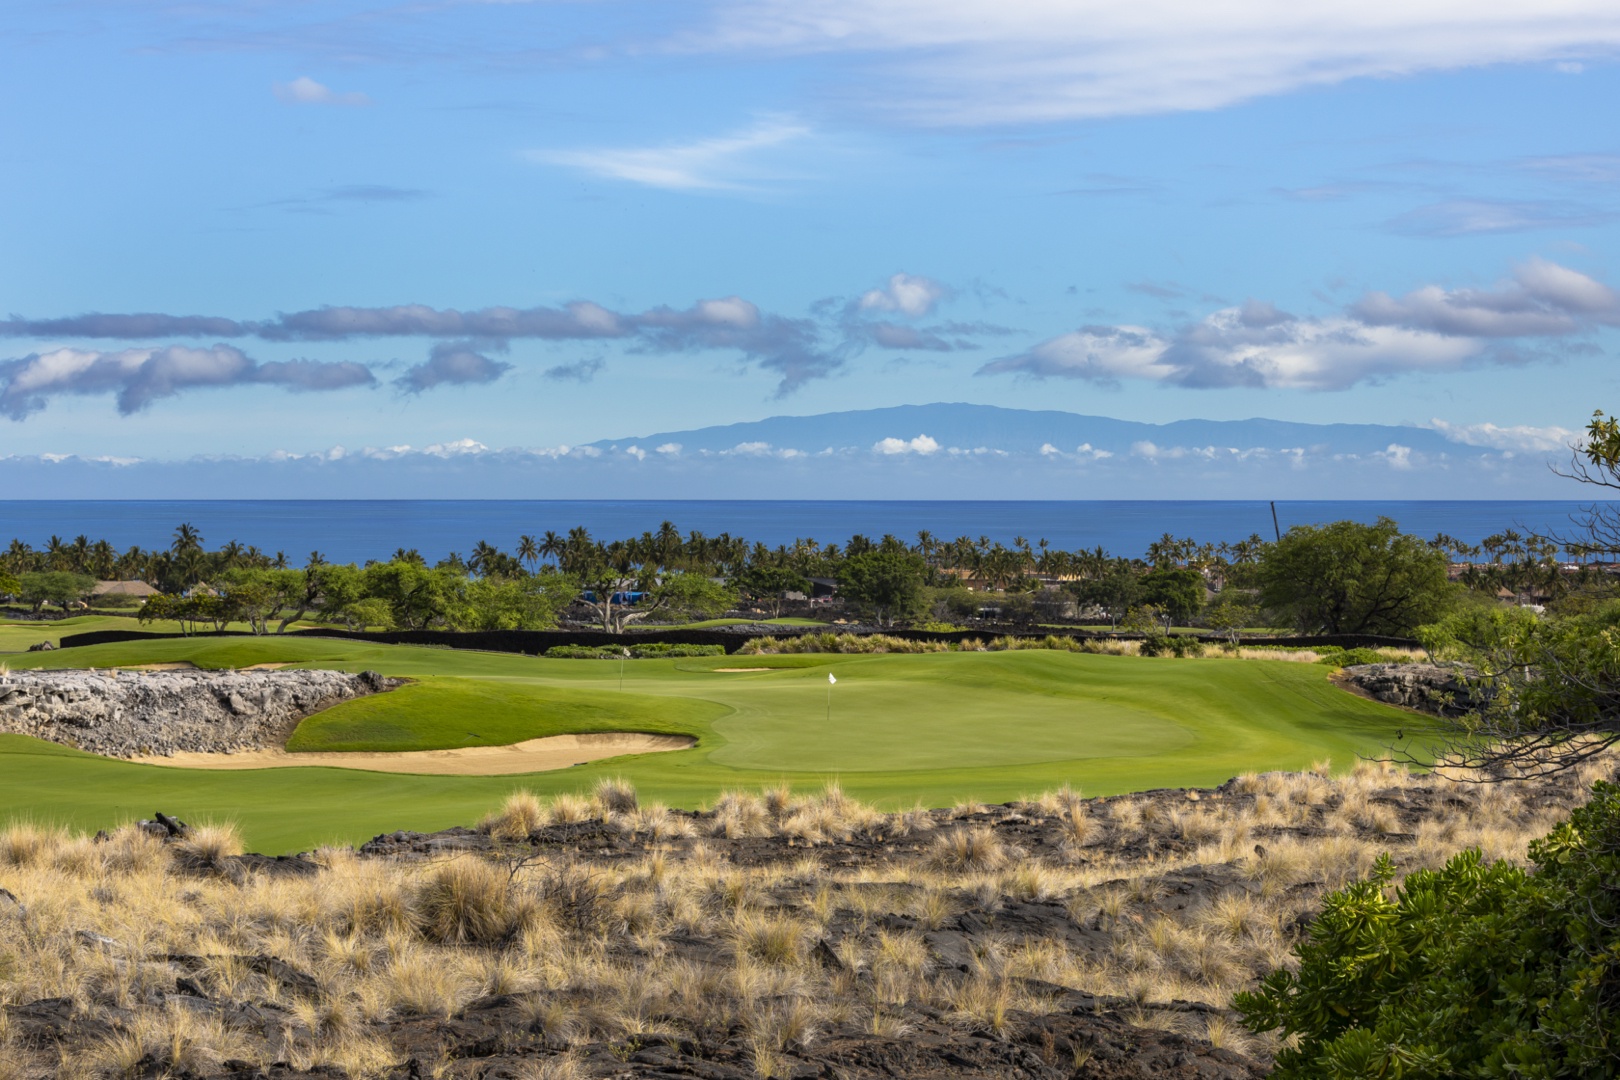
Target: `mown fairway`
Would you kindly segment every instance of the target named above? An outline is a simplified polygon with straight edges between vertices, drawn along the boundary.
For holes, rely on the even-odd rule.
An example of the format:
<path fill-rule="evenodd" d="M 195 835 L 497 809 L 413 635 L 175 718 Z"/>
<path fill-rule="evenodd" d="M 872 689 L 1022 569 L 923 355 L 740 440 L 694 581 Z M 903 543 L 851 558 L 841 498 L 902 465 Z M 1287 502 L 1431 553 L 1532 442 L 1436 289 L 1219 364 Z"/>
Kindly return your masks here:
<path fill-rule="evenodd" d="M 185 660 L 210 668 L 273 662 L 380 672 L 419 680 L 393 693 L 345 704 L 305 721 L 289 745 L 294 750 L 404 750 L 502 744 L 557 733 L 616 730 L 686 733 L 699 739 L 693 750 L 631 757 L 522 777 L 427 777 L 323 768 L 206 772 L 105 760 L 18 736 L 0 736 L 0 818 L 23 816 L 96 828 L 160 809 L 191 818 L 235 819 L 259 850 L 295 850 L 327 841 L 359 842 L 381 831 L 472 823 L 513 787 L 548 792 L 586 788 L 604 774 L 633 779 L 645 798 L 696 807 L 726 788 L 777 782 L 816 786 L 835 776 L 851 794 L 888 805 L 945 805 L 967 798 L 999 802 L 1068 782 L 1093 795 L 1170 786 L 1213 785 L 1244 771 L 1303 767 L 1326 756 L 1347 767 L 1357 753 L 1377 750 L 1414 717 L 1334 689 L 1323 666 L 1269 661 L 1144 659 L 1036 651 L 859 656 L 826 655 L 629 661 L 619 662 L 559 660 L 327 640 L 270 637 L 133 643 L 9 657 L 13 667 L 107 667 Z"/>

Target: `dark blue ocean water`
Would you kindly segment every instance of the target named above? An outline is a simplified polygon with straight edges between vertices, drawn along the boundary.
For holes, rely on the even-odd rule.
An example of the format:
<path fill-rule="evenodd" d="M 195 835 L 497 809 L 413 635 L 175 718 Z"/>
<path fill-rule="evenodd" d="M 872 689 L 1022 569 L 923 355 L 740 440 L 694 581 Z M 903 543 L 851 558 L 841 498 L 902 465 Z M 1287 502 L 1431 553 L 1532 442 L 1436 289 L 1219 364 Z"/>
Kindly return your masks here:
<path fill-rule="evenodd" d="M 210 549 L 233 539 L 268 552 L 285 551 L 297 566 L 315 549 L 334 562 L 385 558 L 397 548 L 416 548 L 433 561 L 453 550 L 465 553 L 480 539 L 510 551 L 521 534 L 563 533 L 582 524 L 600 539 L 638 535 L 669 519 L 682 531 L 725 532 L 773 546 L 803 537 L 842 544 L 855 532 L 877 538 L 889 532 L 912 542 L 921 529 L 947 540 L 964 535 L 1008 543 L 1020 536 L 1067 549 L 1103 547 L 1114 555 L 1137 556 L 1164 532 L 1212 543 L 1272 535 L 1271 507 L 1264 501 L 146 501 L 0 501 L 0 547 L 16 536 L 38 548 L 51 536 L 106 538 L 118 548 L 167 546 L 181 521 L 197 527 Z M 1275 504 L 1281 528 L 1346 519 L 1370 522 L 1381 515 L 1396 519 L 1405 531 L 1428 537 L 1441 531 L 1472 543 L 1508 527 L 1526 531 L 1568 528 L 1570 515 L 1587 504 L 1563 501 L 1294 501 Z"/>

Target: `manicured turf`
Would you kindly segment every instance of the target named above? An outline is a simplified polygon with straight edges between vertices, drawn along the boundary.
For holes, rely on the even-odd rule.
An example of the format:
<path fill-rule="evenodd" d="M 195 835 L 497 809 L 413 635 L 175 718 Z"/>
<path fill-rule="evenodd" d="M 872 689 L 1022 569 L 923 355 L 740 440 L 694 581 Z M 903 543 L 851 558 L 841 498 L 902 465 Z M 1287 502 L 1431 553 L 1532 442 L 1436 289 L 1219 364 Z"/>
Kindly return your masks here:
<path fill-rule="evenodd" d="M 903 655 L 809 655 L 632 661 L 622 666 L 616 661 L 561 660 L 332 640 L 269 637 L 128 643 L 11 658 L 15 666 L 104 667 L 187 659 L 207 668 L 282 661 L 408 677 L 418 681 L 392 693 L 343 705 L 305 721 L 294 737 L 294 749 L 407 749 L 502 743 L 564 731 L 631 730 L 688 733 L 699 741 L 692 750 L 636 756 L 523 777 L 471 778 L 388 775 L 324 768 L 212 773 L 103 760 L 20 737 L 0 737 L 0 819 L 21 814 L 96 828 L 160 809 L 183 816 L 236 819 L 255 848 L 279 852 L 330 840 L 359 841 L 384 830 L 469 824 L 512 789 L 580 790 L 604 775 L 625 775 L 648 798 L 691 807 L 713 799 L 722 789 L 785 781 L 813 787 L 836 775 L 850 793 L 891 806 L 1010 799 L 1068 782 L 1094 795 L 1169 786 L 1212 785 L 1244 771 L 1302 767 L 1327 756 L 1347 768 L 1358 752 L 1376 751 L 1415 717 L 1337 690 L 1321 666 L 1272 661 L 1146 659 L 1037 651 Z"/>
<path fill-rule="evenodd" d="M 532 685 L 505 680 L 440 677 L 404 685 L 389 693 L 346 702 L 304 722 L 287 742 L 288 751 L 416 751 L 468 746 L 500 746 L 555 734 L 630 731 L 684 734 L 700 729 L 727 711 L 724 706 L 700 699 L 674 699 L 629 693 L 606 696 L 599 692 L 551 688 L 539 694 Z"/>
<path fill-rule="evenodd" d="M 181 633 L 183 629 L 180 623 L 170 620 L 156 620 L 141 624 L 132 612 L 129 616 L 101 615 L 81 615 L 59 620 L 34 620 L 0 619 L 0 654 L 23 652 L 41 641 L 49 641 L 54 646 L 59 645 L 62 636 L 96 631 L 117 630 L 163 633 Z M 252 628 L 246 623 L 229 623 L 228 630 L 247 631 Z M 294 629 L 310 624 L 294 623 Z"/>

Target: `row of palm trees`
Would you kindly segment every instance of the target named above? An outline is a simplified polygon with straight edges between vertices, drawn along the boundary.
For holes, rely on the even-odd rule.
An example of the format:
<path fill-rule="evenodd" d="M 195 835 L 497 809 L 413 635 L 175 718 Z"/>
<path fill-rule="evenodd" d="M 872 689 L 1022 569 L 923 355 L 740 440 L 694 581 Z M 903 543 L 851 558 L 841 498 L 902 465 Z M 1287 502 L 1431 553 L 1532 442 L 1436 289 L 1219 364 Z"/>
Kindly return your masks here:
<path fill-rule="evenodd" d="M 198 530 L 187 522 L 177 528 L 169 548 L 148 550 L 135 545 L 120 553 L 105 539 L 93 541 L 81 534 L 70 541 L 54 535 L 38 550 L 17 538 L 0 554 L 0 569 L 14 575 L 31 572 L 56 571 L 76 573 L 102 580 L 144 580 L 160 588 L 177 591 L 232 569 L 286 568 L 290 563 L 282 551 L 269 556 L 255 546 L 245 546 L 233 539 L 214 551 L 208 551 Z"/>

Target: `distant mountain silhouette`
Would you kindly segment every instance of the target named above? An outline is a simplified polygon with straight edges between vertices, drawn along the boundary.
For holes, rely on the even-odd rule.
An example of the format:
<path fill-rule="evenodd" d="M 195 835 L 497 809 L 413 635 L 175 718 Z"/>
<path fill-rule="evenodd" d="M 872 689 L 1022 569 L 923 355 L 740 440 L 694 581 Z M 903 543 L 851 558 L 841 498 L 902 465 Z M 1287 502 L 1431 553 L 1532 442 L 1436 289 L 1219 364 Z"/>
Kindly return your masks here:
<path fill-rule="evenodd" d="M 1406 426 L 1363 424 L 1311 424 L 1258 418 L 1236 421 L 1188 420 L 1154 424 L 1057 411 L 1016 409 L 961 403 L 936 403 L 798 416 L 779 416 L 756 421 L 600 441 L 591 445 L 604 450 L 633 443 L 651 450 L 660 445 L 679 444 L 684 452 L 719 452 L 759 443 L 813 453 L 827 449 L 870 449 L 886 438 L 910 440 L 924 434 L 945 449 L 973 450 L 978 448 L 1039 455 L 1044 445 L 1071 454 L 1081 445 L 1122 455 L 1141 443 L 1153 443 L 1157 448 L 1300 449 L 1362 454 L 1387 451 L 1391 443 L 1428 454 L 1460 449 L 1436 430 Z"/>
<path fill-rule="evenodd" d="M 470 438 L 421 447 L 366 448 L 258 457 L 131 462 L 56 455 L 0 456 L 0 488 L 11 498 L 235 498 L 250 490 L 259 498 L 824 499 L 1579 499 L 1584 493 L 1546 468 L 1567 453 L 1466 445 L 1424 427 L 1365 424 L 1312 424 L 1264 419 L 1232 421 L 1189 420 L 1154 424 L 1070 413 L 942 403 L 799 416 L 603 440 L 582 446 L 488 447 Z"/>

